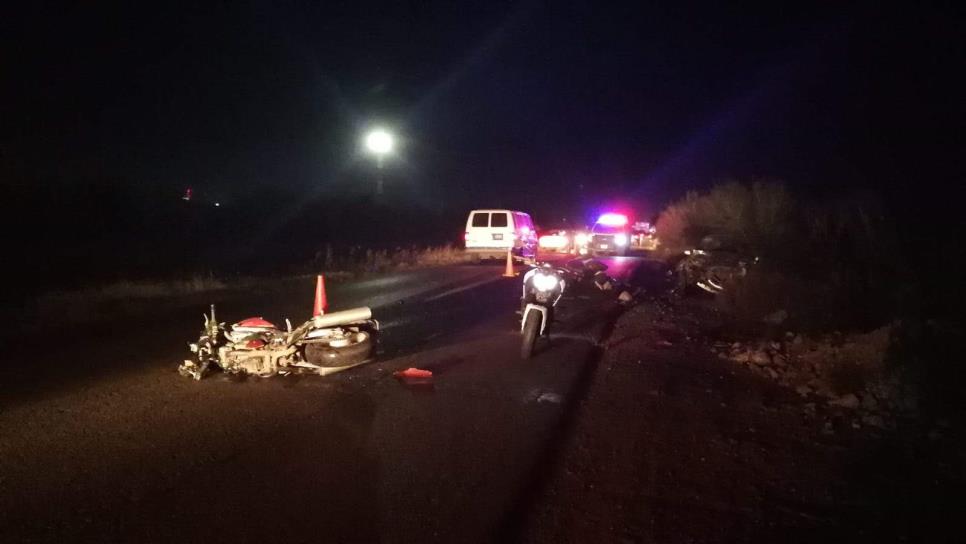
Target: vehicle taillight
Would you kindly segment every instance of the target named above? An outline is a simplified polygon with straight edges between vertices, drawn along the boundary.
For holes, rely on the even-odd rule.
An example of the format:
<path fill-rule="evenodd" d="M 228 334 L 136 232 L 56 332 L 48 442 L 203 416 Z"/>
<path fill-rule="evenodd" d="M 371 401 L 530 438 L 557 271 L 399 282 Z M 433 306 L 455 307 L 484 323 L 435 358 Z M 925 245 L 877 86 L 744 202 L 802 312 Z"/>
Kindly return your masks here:
<path fill-rule="evenodd" d="M 464 241 L 468 240 L 470 236 L 470 234 L 467 230 L 464 234 Z"/>

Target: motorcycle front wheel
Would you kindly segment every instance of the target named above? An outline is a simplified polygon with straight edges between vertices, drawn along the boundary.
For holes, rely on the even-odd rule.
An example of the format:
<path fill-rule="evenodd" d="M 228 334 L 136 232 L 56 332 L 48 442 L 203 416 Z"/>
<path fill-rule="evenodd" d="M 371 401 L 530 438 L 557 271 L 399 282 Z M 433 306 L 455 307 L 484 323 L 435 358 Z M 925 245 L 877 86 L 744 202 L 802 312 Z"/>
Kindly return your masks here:
<path fill-rule="evenodd" d="M 527 316 L 522 333 L 521 358 L 525 360 L 530 359 L 533 353 L 539 331 L 541 320 L 541 315 L 536 311 L 531 311 Z"/>
<path fill-rule="evenodd" d="M 314 342 L 310 341 L 305 344 L 304 353 L 305 359 L 308 363 L 322 367 L 337 367 L 348 366 L 363 362 L 371 356 L 374 345 L 373 336 L 365 331 L 359 331 L 342 338 L 329 342 Z"/>

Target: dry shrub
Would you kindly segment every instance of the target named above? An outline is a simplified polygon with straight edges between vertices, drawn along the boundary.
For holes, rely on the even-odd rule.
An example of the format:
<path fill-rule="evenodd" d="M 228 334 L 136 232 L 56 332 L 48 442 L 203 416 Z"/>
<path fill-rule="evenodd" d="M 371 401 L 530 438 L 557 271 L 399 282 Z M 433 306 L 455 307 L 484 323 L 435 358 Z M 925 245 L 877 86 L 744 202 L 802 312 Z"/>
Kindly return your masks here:
<path fill-rule="evenodd" d="M 784 185 L 762 182 L 747 184 L 730 182 L 713 187 L 708 194 L 690 192 L 681 200 L 669 206 L 659 217 L 656 225 L 663 247 L 672 252 L 679 252 L 689 248 L 698 247 L 703 237 L 714 235 L 736 249 L 752 252 L 767 252 L 786 242 L 794 229 L 795 202 Z"/>
<path fill-rule="evenodd" d="M 713 235 L 725 247 L 743 255 L 749 260 L 757 256 L 760 263 L 752 266 L 746 278 L 721 299 L 722 308 L 751 323 L 772 312 L 785 310 L 796 326 L 810 329 L 865 328 L 888 321 L 902 299 L 911 299 L 915 294 L 902 289 L 902 265 L 897 248 L 894 224 L 874 198 L 863 196 L 806 202 L 798 199 L 782 184 L 757 181 L 747 184 L 732 182 L 719 185 L 702 194 L 692 192 L 668 207 L 659 217 L 657 227 L 664 248 L 671 254 L 701 245 L 702 238 Z"/>
<path fill-rule="evenodd" d="M 661 241 L 662 249 L 666 252 L 672 254 L 679 254 L 685 250 L 696 246 L 700 238 L 690 234 L 692 219 L 696 214 L 696 202 L 699 197 L 698 193 L 692 191 L 687 193 L 684 198 L 668 206 L 659 216 L 655 226 Z"/>
<path fill-rule="evenodd" d="M 422 266 L 431 266 L 471 262 L 473 259 L 472 255 L 468 255 L 464 250 L 447 245 L 445 246 L 428 248 L 420 252 L 416 255 L 415 264 Z"/>

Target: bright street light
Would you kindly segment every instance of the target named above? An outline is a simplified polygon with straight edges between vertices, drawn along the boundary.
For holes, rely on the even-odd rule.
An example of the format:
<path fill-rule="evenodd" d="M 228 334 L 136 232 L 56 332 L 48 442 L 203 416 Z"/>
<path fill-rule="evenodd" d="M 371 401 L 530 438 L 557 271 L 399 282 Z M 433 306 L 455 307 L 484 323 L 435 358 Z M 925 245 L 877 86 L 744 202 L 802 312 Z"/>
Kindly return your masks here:
<path fill-rule="evenodd" d="M 377 180 L 376 195 L 383 195 L 383 176 L 382 169 L 384 156 L 392 151 L 394 144 L 394 140 L 391 134 L 382 129 L 374 129 L 367 134 L 365 138 L 365 145 L 369 152 L 376 156 L 377 166 Z"/>
<path fill-rule="evenodd" d="M 389 133 L 381 129 L 377 129 L 370 132 L 366 137 L 365 143 L 368 150 L 380 157 L 383 155 L 392 151 L 394 143 L 393 138 Z"/>

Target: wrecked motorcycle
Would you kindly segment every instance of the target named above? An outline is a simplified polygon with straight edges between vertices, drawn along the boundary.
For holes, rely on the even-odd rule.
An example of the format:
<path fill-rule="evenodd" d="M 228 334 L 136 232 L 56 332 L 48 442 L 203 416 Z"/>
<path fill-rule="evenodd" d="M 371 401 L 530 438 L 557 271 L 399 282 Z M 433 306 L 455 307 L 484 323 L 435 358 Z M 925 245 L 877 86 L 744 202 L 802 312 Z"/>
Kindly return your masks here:
<path fill-rule="evenodd" d="M 205 315 L 204 328 L 197 342 L 188 345 L 195 357 L 185 360 L 178 370 L 181 375 L 199 380 L 205 376 L 213 365 L 230 374 L 245 374 L 265 377 L 288 372 L 308 372 L 324 375 L 339 369 L 357 365 L 367 361 L 372 355 L 375 342 L 374 336 L 380 327 L 368 307 L 363 307 L 315 316 L 294 329 L 286 319 L 286 329 L 282 330 L 260 317 L 247 318 L 228 327 L 222 322 L 218 322 L 213 304 L 209 315 Z"/>
<path fill-rule="evenodd" d="M 749 264 L 749 260 L 730 252 L 715 251 L 715 252 L 699 249 L 691 249 L 685 251 L 683 256 L 669 273 L 675 275 L 677 280 L 676 290 L 679 294 L 683 294 L 693 286 L 712 294 L 722 293 L 735 283 L 747 275 Z M 750 262 L 758 262 L 757 257 Z"/>

